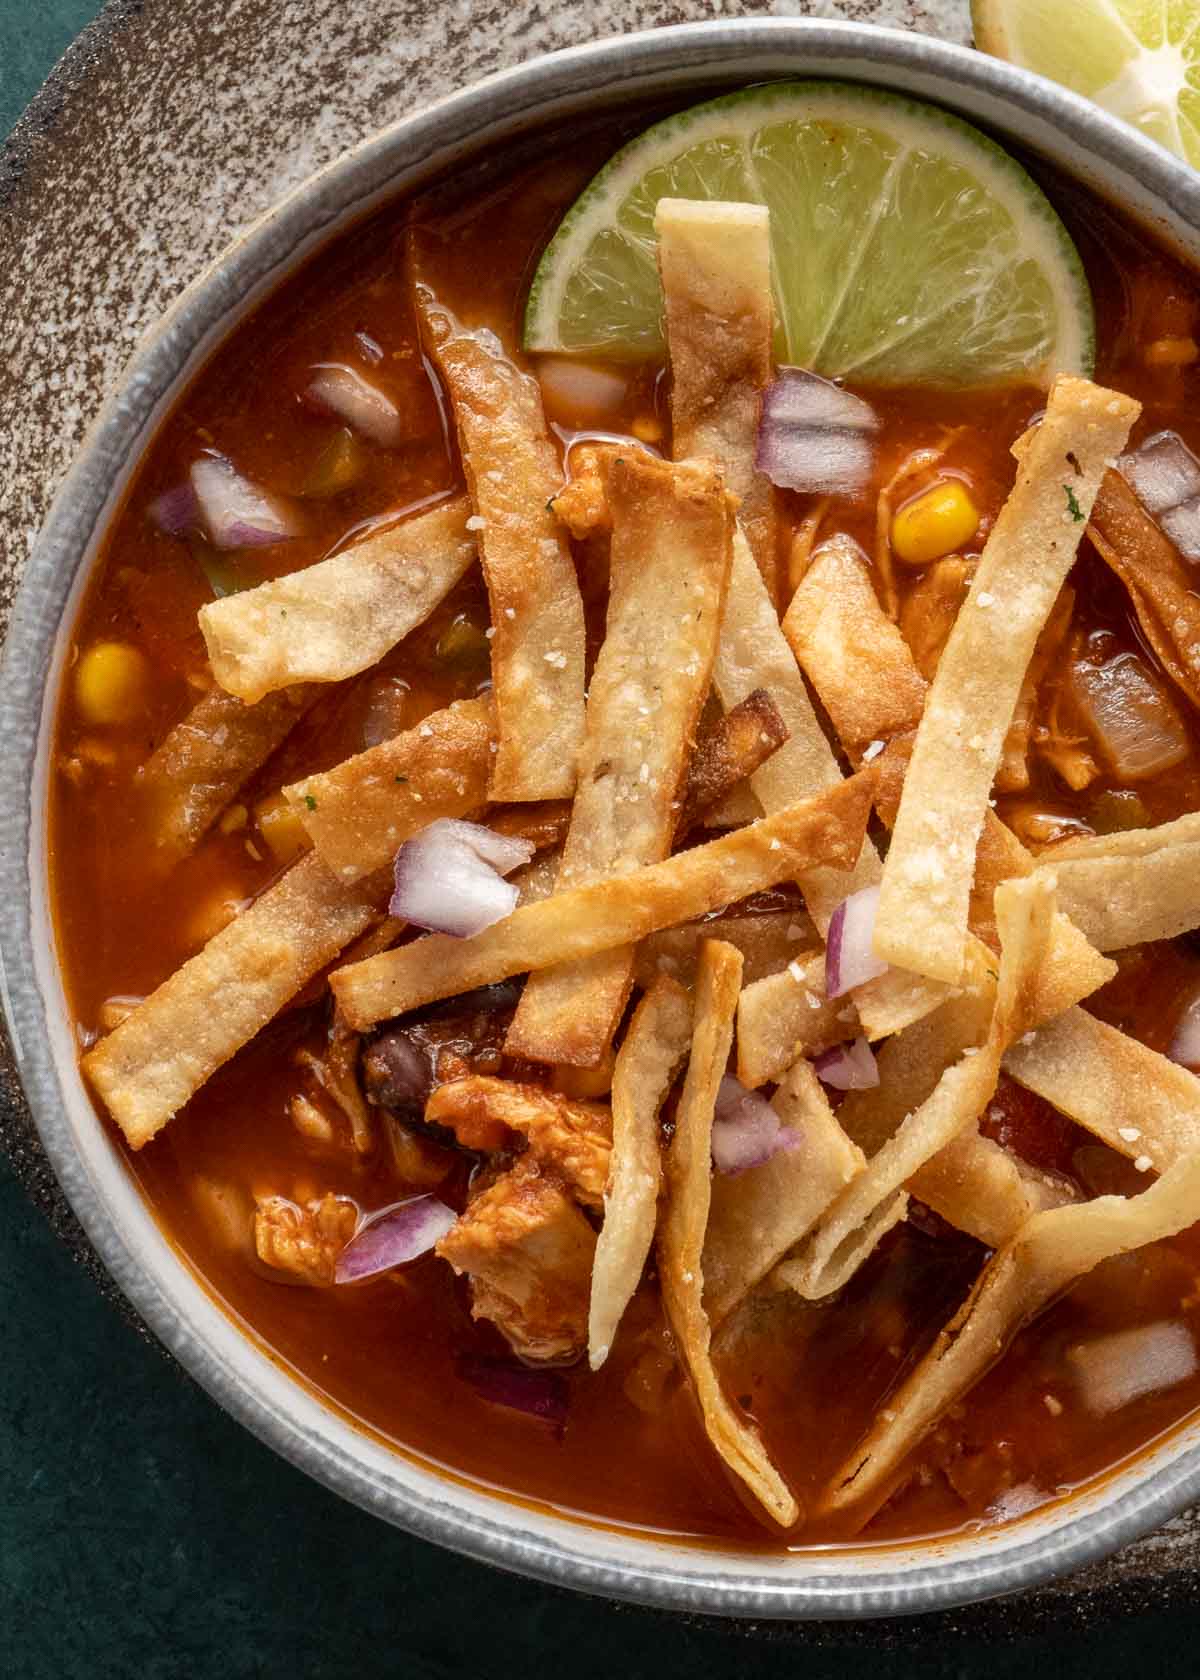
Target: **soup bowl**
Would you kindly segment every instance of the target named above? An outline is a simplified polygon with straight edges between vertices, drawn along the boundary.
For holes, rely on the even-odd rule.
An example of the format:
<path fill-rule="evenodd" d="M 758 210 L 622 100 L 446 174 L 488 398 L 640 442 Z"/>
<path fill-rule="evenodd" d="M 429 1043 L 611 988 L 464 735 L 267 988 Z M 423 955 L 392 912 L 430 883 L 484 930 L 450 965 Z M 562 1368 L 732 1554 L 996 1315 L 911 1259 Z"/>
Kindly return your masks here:
<path fill-rule="evenodd" d="M 253 226 L 178 301 L 140 347 L 100 413 L 57 497 L 29 564 L 12 620 L 0 699 L 0 737 L 7 745 L 10 786 L 0 817 L 0 912 L 5 1006 L 20 1076 L 47 1154 L 94 1247 L 138 1312 L 194 1378 L 261 1439 L 331 1489 L 422 1538 L 513 1571 L 582 1590 L 676 1609 L 732 1616 L 811 1618 L 870 1617 L 944 1608 L 1038 1584 L 1098 1558 L 1162 1523 L 1200 1495 L 1200 1419 L 1182 1426 L 1141 1455 L 1074 1495 L 999 1528 L 957 1533 L 938 1540 L 767 1555 L 602 1525 L 500 1494 L 382 1442 L 321 1401 L 225 1312 L 156 1222 L 82 1085 L 50 922 L 45 817 L 53 708 L 67 654 L 70 626 L 101 532 L 158 420 L 213 347 L 265 294 L 331 237 L 390 196 L 416 190 L 553 125 L 655 101 L 697 99 L 754 81 L 812 75 L 876 84 L 940 103 L 1115 203 L 1176 252 L 1200 263 L 1200 178 L 1138 133 L 1042 79 L 971 52 L 911 34 L 851 25 L 774 20 L 712 23 L 664 29 L 559 52 L 488 79 L 390 127 L 319 173 Z"/>

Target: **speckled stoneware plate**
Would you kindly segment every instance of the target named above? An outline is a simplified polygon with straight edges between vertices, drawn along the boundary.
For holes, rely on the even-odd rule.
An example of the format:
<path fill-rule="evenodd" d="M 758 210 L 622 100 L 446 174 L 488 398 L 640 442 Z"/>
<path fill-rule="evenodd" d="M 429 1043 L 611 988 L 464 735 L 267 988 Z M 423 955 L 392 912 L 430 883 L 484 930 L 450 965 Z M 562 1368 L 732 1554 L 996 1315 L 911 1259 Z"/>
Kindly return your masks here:
<path fill-rule="evenodd" d="M 45 1150 L 88 1235 L 117 1283 L 165 1344 L 218 1400 L 272 1446 L 330 1487 L 418 1535 L 514 1570 L 581 1589 L 687 1610 L 760 1617 L 864 1617 L 941 1608 L 1037 1584 L 1097 1559 L 1177 1514 L 1200 1493 L 1200 1421 L 1074 1500 L 990 1533 L 957 1536 L 935 1544 L 765 1558 L 603 1530 L 500 1499 L 384 1448 L 320 1405 L 224 1316 L 157 1229 L 83 1090 L 49 937 L 43 823 L 49 714 L 66 647 L 59 628 L 73 613 L 97 536 L 159 414 L 219 336 L 306 254 L 384 195 L 413 188 L 547 123 L 660 96 L 696 94 L 773 76 L 814 73 L 874 82 L 938 101 L 1043 155 L 1062 170 L 1115 199 L 1195 261 L 1200 261 L 1200 179 L 1126 127 L 1037 78 L 922 36 L 843 25 L 776 20 L 669 29 L 575 49 L 490 78 L 386 129 L 316 175 L 256 222 L 175 304 L 141 346 L 98 415 L 37 540 L 13 616 L 0 708 L 0 734 L 10 755 L 8 795 L 0 812 L 0 914 L 6 1004 L 17 1064 Z M 50 355 L 43 388 L 51 393 L 64 371 Z M 117 339 L 120 304 L 109 295 L 107 320 Z M 48 318 L 38 328 L 52 344 L 64 323 Z"/>

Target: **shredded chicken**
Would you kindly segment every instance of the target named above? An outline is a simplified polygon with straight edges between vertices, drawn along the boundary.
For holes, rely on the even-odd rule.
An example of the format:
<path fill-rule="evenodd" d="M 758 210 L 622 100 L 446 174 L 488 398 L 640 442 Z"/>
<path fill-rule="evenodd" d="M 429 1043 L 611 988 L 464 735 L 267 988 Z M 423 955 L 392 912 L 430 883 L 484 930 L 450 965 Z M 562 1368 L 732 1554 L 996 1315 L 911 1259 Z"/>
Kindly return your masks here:
<path fill-rule="evenodd" d="M 555 517 L 577 540 L 583 540 L 597 533 L 611 530 L 611 512 L 608 504 L 605 469 L 615 450 L 616 445 L 584 445 L 572 451 L 570 462 L 571 477 L 550 504 Z"/>
<path fill-rule="evenodd" d="M 537 1086 L 475 1075 L 440 1086 L 431 1095 L 425 1109 L 425 1121 L 448 1127 L 465 1147 L 479 1147 L 471 1140 L 491 1133 L 500 1124 L 527 1139 L 529 1156 L 561 1177 L 584 1205 L 602 1207 L 611 1150 L 611 1117 L 606 1106 L 572 1100 Z"/>
<path fill-rule="evenodd" d="M 531 1360 L 556 1361 L 577 1357 L 586 1345 L 591 1273 L 596 1242 L 595 1232 L 560 1184 L 527 1155 L 474 1198 L 436 1250 L 460 1274 L 470 1278 L 473 1317 L 492 1320 L 518 1355 Z"/>
<path fill-rule="evenodd" d="M 255 1246 L 260 1260 L 269 1267 L 291 1275 L 297 1282 L 313 1285 L 331 1285 L 338 1254 L 355 1233 L 359 1212 L 351 1200 L 329 1192 L 302 1205 L 280 1195 L 257 1198 L 254 1222 Z"/>
<path fill-rule="evenodd" d="M 348 1122 L 355 1149 L 361 1154 L 368 1153 L 374 1145 L 375 1135 L 370 1112 L 359 1079 L 360 1036 L 350 1029 L 339 1011 L 335 1011 L 329 1031 L 328 1045 L 324 1056 L 318 1056 L 307 1050 L 298 1050 L 296 1059 L 312 1076 L 321 1090 L 332 1102 Z"/>
<path fill-rule="evenodd" d="M 1081 737 L 1070 735 L 1060 720 L 1061 690 L 1056 690 L 1045 724 L 1035 727 L 1039 693 L 1048 670 L 1059 655 L 1069 631 L 1075 599 L 1075 589 L 1065 585 L 1039 637 L 1026 674 L 1006 739 L 996 781 L 997 789 L 1008 792 L 1023 790 L 1031 785 L 1027 759 L 1032 746 L 1073 788 L 1085 788 L 1096 773 L 1094 763 L 1088 775 L 1083 762 L 1089 755 L 1079 752 Z"/>
<path fill-rule="evenodd" d="M 907 595 L 900 611 L 899 626 L 921 675 L 928 682 L 932 682 L 942 652 L 966 595 L 978 561 L 957 555 L 951 555 L 930 564 L 922 573 Z"/>

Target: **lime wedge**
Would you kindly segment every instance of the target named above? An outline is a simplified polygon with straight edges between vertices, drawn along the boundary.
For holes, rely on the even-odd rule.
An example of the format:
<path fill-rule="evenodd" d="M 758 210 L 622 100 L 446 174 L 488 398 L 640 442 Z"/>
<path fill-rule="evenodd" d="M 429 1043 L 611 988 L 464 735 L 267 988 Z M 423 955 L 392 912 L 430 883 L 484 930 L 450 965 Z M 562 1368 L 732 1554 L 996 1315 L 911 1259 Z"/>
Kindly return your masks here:
<path fill-rule="evenodd" d="M 1200 168 L 1200 5 L 1194 0 L 1071 0 L 1068 24 L 1061 0 L 971 0 L 976 46 L 991 54 L 1040 73 L 1089 98 Z"/>
<path fill-rule="evenodd" d="M 779 83 L 726 96 L 664 120 L 625 146 L 599 173 L 563 219 L 534 276 L 525 319 L 526 349 L 636 357 L 662 351 L 661 298 L 655 263 L 654 208 L 662 196 L 766 203 L 771 215 L 780 358 L 831 377 L 889 384 L 917 382 L 963 385 L 1028 379 L 1045 385 L 1058 371 L 1089 372 L 1093 353 L 1092 303 L 1077 251 L 1042 192 L 1017 162 L 971 126 L 934 107 L 878 90 L 831 82 Z"/>

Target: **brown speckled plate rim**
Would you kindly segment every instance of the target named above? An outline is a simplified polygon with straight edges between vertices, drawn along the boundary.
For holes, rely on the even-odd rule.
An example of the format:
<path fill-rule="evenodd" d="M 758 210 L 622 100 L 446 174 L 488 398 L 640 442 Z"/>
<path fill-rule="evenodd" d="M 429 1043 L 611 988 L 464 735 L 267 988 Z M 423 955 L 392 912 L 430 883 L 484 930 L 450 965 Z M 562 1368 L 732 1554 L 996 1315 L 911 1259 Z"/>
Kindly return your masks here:
<path fill-rule="evenodd" d="M 1101 189 L 1118 180 L 1121 197 L 1170 239 L 1200 252 L 1200 179 L 1137 133 L 1041 79 L 945 43 L 889 30 L 795 20 L 745 21 L 680 26 L 568 50 L 503 72 L 403 120 L 331 165 L 261 220 L 181 297 L 135 355 L 117 392 L 106 401 L 53 505 L 15 604 L 0 693 L 0 736 L 8 748 L 13 781 L 0 816 L 0 943 L 4 997 L 18 1068 L 47 1153 L 89 1237 L 119 1284 L 167 1347 L 217 1400 L 269 1445 L 324 1484 L 425 1539 L 544 1581 L 668 1608 L 735 1616 L 829 1618 L 884 1616 L 946 1608 L 1029 1587 L 1101 1557 L 1173 1516 L 1200 1494 L 1200 1446 L 1182 1444 L 1190 1429 L 1049 1516 L 941 1548 L 875 1549 L 866 1574 L 847 1566 L 854 1560 L 808 1555 L 773 1567 L 691 1548 L 675 1550 L 630 1536 L 625 1557 L 596 1530 L 533 1513 L 516 1503 L 473 1495 L 397 1454 L 381 1469 L 359 1435 L 327 1412 L 317 1429 L 301 1427 L 302 1404 L 278 1405 L 231 1319 L 197 1336 L 196 1285 L 164 1239 L 135 1246 L 117 1224 L 100 1188 L 109 1148 L 95 1125 L 88 1158 L 73 1135 L 67 1111 L 84 1101 L 76 1070 L 55 1060 L 50 1040 L 62 1034 L 61 1003 L 44 939 L 46 885 L 41 817 L 45 765 L 38 760 L 63 617 L 111 499 L 159 411 L 204 346 L 335 224 L 393 188 L 402 172 L 408 185 L 495 140 L 512 138 L 597 98 L 809 73 L 891 82 L 1011 131 Z"/>

